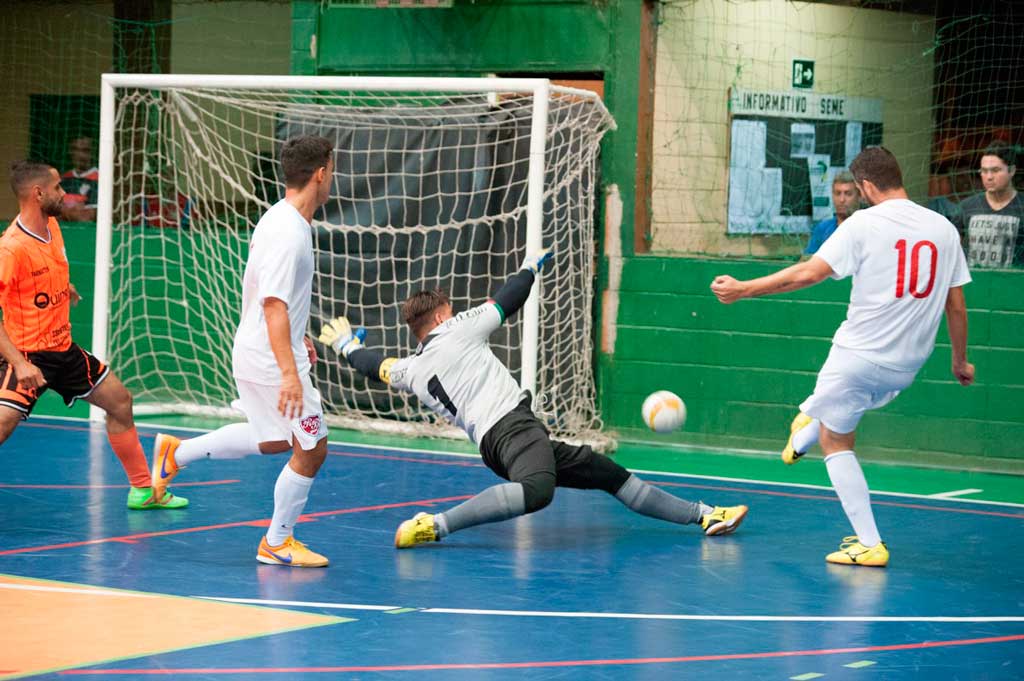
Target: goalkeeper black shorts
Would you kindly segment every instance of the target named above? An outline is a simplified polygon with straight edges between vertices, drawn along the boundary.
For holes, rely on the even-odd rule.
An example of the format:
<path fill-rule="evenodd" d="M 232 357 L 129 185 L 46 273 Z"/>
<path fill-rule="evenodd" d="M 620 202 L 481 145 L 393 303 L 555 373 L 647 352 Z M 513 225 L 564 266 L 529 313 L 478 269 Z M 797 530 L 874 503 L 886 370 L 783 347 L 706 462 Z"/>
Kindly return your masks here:
<path fill-rule="evenodd" d="M 554 473 L 556 487 L 583 489 L 598 489 L 615 495 L 631 474 L 623 467 L 604 455 L 595 453 L 588 444 L 574 445 L 550 438 L 549 432 L 532 411 L 531 399 L 527 398 L 497 422 L 482 438 L 480 450 L 484 464 L 501 478 L 514 482 L 518 482 L 536 473 L 546 471 Z"/>
<path fill-rule="evenodd" d="M 47 384 L 39 389 L 26 389 L 19 386 L 13 367 L 4 359 L 0 358 L 0 405 L 12 408 L 22 413 L 22 419 L 27 418 L 41 395 L 48 389 L 54 389 L 69 407 L 78 399 L 88 397 L 109 373 L 109 368 L 97 358 L 73 342 L 66 351 L 48 351 L 30 352 L 25 355 L 41 372 Z"/>

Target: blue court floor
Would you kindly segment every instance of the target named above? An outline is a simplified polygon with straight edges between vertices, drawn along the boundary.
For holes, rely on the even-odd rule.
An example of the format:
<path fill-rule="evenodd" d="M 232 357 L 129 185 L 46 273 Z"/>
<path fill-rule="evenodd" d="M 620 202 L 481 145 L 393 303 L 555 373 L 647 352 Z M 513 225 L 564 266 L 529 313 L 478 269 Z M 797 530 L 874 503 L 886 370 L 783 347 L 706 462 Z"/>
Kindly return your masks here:
<path fill-rule="evenodd" d="M 748 504 L 752 510 L 738 533 L 720 537 L 638 516 L 601 492 L 559 490 L 550 508 L 517 521 L 469 529 L 433 545 L 398 552 L 392 545 L 395 526 L 420 510 L 445 509 L 498 480 L 477 458 L 333 443 L 296 536 L 332 560 L 327 570 L 298 570 L 258 564 L 254 559 L 284 456 L 258 456 L 231 462 L 202 461 L 181 472 L 173 489 L 192 501 L 183 511 L 131 512 L 125 509 L 125 478 L 102 433 L 83 422 L 32 419 L 0 449 L 0 578 L 0 679 L 38 672 L 45 679 L 533 679 L 1024 679 L 1024 506 L 909 497 L 875 497 L 876 518 L 893 556 L 888 569 L 829 566 L 822 559 L 850 530 L 839 503 L 829 490 L 668 474 L 643 476 L 674 494 L 719 505 Z M 99 637 L 123 615 L 78 613 L 74 599 L 85 594 L 104 603 L 154 597 L 151 615 L 124 622 L 132 632 L 87 648 L 72 662 L 36 658 L 25 650 L 59 650 L 66 642 L 45 640 L 51 629 L 24 631 L 28 609 L 52 608 L 52 618 L 82 616 L 90 634 Z M 226 611 L 233 620 L 301 614 L 329 616 L 285 632 L 231 636 L 201 618 L 171 619 L 160 614 L 213 603 L 259 606 Z M 163 622 L 203 640 L 186 644 L 162 636 Z M 137 636 L 153 654 L 125 657 L 126 641 Z M 140 429 L 148 453 L 155 431 Z"/>

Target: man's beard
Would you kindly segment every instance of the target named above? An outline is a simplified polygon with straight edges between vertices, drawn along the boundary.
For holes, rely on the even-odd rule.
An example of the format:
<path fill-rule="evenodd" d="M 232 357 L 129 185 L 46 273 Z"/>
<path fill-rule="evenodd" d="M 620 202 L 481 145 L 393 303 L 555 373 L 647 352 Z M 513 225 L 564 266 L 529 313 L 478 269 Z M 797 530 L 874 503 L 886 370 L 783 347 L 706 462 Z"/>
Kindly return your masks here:
<path fill-rule="evenodd" d="M 41 204 L 41 210 L 44 215 L 57 218 L 61 217 L 63 210 L 63 205 L 61 200 L 57 200 L 53 201 L 48 201 Z"/>

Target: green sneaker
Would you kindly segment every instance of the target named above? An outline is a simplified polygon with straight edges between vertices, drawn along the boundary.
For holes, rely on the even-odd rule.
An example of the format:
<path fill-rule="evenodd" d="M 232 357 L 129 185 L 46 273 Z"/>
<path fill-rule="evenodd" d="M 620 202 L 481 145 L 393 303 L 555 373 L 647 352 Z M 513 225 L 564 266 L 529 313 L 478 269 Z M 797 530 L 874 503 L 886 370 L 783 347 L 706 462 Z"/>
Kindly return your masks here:
<path fill-rule="evenodd" d="M 132 487 L 128 496 L 127 507 L 133 510 L 174 509 L 178 509 L 187 507 L 189 502 L 186 498 L 176 496 L 168 490 L 159 501 L 155 500 L 153 494 L 153 488 L 149 487 L 142 488 Z"/>

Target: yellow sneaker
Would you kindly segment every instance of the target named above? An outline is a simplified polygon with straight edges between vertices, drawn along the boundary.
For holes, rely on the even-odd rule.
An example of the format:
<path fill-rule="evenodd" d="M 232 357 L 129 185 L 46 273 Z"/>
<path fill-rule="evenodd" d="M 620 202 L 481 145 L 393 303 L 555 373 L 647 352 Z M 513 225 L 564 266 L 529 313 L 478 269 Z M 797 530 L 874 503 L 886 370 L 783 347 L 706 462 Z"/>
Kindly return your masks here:
<path fill-rule="evenodd" d="M 749 509 L 744 505 L 729 507 L 714 507 L 712 512 L 702 517 L 701 525 L 706 535 L 711 536 L 731 533 L 737 529 L 745 517 Z"/>
<path fill-rule="evenodd" d="M 162 499 L 170 482 L 180 470 L 175 461 L 175 453 L 181 442 L 179 438 L 159 432 L 155 439 L 153 461 L 151 472 L 153 494 L 156 499 Z"/>
<path fill-rule="evenodd" d="M 395 534 L 395 548 L 408 548 L 416 545 L 440 540 L 434 528 L 434 515 L 420 512 L 412 518 L 401 523 Z"/>
<path fill-rule="evenodd" d="M 889 560 L 889 553 L 883 541 L 869 548 L 861 544 L 856 536 L 844 537 L 838 551 L 826 555 L 826 561 L 830 563 L 868 566 L 877 567 L 885 567 Z"/>
<path fill-rule="evenodd" d="M 280 546 L 270 546 L 264 534 L 258 549 L 257 560 L 261 563 L 291 567 L 314 568 L 328 566 L 329 562 L 326 557 L 311 550 L 292 536 L 289 536 Z"/>
<path fill-rule="evenodd" d="M 781 456 L 782 461 L 787 465 L 791 465 L 797 462 L 806 452 L 796 452 L 793 447 L 793 436 L 799 431 L 811 423 L 813 419 L 809 416 L 801 412 L 793 420 L 790 427 L 791 433 Z"/>

